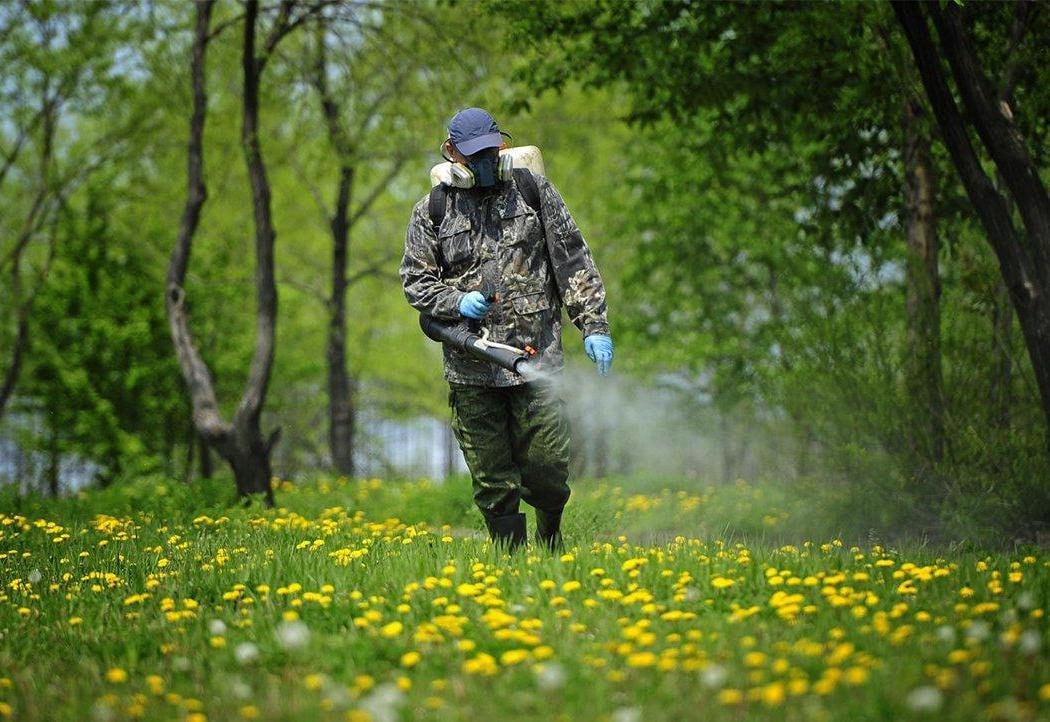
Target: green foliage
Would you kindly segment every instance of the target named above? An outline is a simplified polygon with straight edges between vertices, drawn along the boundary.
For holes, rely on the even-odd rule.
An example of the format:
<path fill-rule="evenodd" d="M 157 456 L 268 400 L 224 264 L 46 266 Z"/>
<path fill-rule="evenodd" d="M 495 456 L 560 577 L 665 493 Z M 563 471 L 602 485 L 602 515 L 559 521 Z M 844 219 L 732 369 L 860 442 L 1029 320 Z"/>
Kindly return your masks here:
<path fill-rule="evenodd" d="M 70 454 L 99 463 L 104 480 L 125 471 L 125 463 L 147 458 L 160 461 L 180 439 L 187 426 L 187 410 L 180 396 L 178 371 L 171 353 L 158 272 L 151 259 L 131 238 L 123 237 L 109 225 L 111 199 L 104 195 L 100 182 L 87 188 L 84 209 L 67 208 L 58 230 L 57 250 L 47 281 L 37 297 L 31 333 L 33 349 L 22 386 L 27 411 L 41 413 L 46 430 L 42 436 L 26 440 L 48 454 Z M 132 466 L 130 473 L 144 471 L 140 466 Z"/>
<path fill-rule="evenodd" d="M 331 268 L 330 219 L 341 161 L 354 166 L 348 296 L 348 367 L 358 384 L 358 408 L 388 419 L 448 415 L 438 347 L 419 334 L 416 313 L 404 302 L 396 272 L 409 207 L 424 194 L 447 118 L 466 104 L 488 107 L 519 144 L 536 144 L 588 240 L 606 282 L 619 373 L 675 388 L 701 447 L 721 450 L 722 459 L 706 459 L 703 473 L 720 464 L 725 482 L 743 476 L 790 484 L 850 533 L 870 528 L 902 532 L 939 523 L 953 534 L 1005 526 L 1032 535 L 1048 513 L 1040 483 L 1047 470 L 1030 372 L 1017 329 L 994 330 L 1004 308 L 998 272 L 942 147 L 932 147 L 941 252 L 941 350 L 945 389 L 946 457 L 941 463 L 915 458 L 922 410 L 905 383 L 907 347 L 901 103 L 919 88 L 890 8 L 885 3 L 727 3 L 486 0 L 480 3 L 389 2 L 381 14 L 352 3 L 327 10 L 328 30 L 308 23 L 280 42 L 261 87 L 262 144 L 272 184 L 279 294 L 276 359 L 264 424 L 284 428 L 274 467 L 285 478 L 318 467 L 326 456 L 325 348 Z M 54 246 L 54 261 L 33 316 L 33 348 L 16 396 L 21 408 L 42 410 L 43 431 L 27 443 L 46 453 L 76 455 L 103 466 L 103 477 L 136 480 L 143 471 L 183 472 L 191 429 L 183 385 L 171 354 L 162 304 L 162 280 L 184 196 L 191 13 L 183 2 L 29 3 L 0 12 L 2 58 L 11 80 L 0 101 L 13 125 L 0 127 L 5 153 L 37 111 L 42 78 L 69 83 L 56 142 L 61 164 L 39 176 L 40 133 L 31 131 L 0 196 L 1 260 L 43 181 L 54 186 L 49 213 L 31 238 L 20 276 L 27 291 Z M 240 396 L 254 340 L 254 262 L 250 194 L 240 143 L 241 53 L 237 4 L 218 3 L 208 57 L 209 116 L 204 146 L 208 195 L 187 281 L 191 327 L 212 373 L 222 413 L 229 415 Z M 1035 14 L 1026 41 L 1012 51 L 1017 120 L 1028 137 L 1044 138 L 1050 96 L 1037 53 L 1048 22 Z M 1011 6 L 979 3 L 969 9 L 975 40 L 988 66 L 1005 71 Z M 329 82 L 350 135 L 347 147 L 334 149 L 310 78 L 320 36 L 328 44 Z M 0 284 L 0 363 L 6 363 L 12 329 L 13 285 Z M 576 330 L 565 324 L 568 363 L 583 361 Z M 1050 143 L 1034 144 L 1040 163 Z"/>

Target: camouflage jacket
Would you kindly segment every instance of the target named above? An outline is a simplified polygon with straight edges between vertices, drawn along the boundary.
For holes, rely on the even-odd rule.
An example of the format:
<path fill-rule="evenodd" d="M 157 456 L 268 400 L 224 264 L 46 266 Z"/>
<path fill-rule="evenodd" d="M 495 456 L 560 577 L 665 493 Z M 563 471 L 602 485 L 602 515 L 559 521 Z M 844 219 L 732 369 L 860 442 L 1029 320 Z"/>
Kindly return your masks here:
<path fill-rule="evenodd" d="M 408 226 L 400 272 L 404 292 L 411 307 L 441 319 L 466 321 L 457 311 L 463 294 L 480 289 L 487 283 L 497 290 L 501 301 L 492 304 L 480 323 L 491 339 L 520 348 L 528 344 L 537 350 L 537 367 L 554 373 L 564 367 L 561 342 L 562 305 L 573 323 L 585 336 L 597 333 L 608 334 L 605 291 L 602 279 L 581 233 L 554 184 L 541 175 L 536 175 L 541 201 L 541 214 L 537 214 L 528 204 L 512 179 L 491 189 L 448 189 L 444 219 L 435 233 L 429 214 L 429 194 L 416 203 Z M 479 360 L 458 349 L 443 344 L 445 380 L 487 386 L 514 386 L 525 382 L 520 377 L 492 363 Z"/>

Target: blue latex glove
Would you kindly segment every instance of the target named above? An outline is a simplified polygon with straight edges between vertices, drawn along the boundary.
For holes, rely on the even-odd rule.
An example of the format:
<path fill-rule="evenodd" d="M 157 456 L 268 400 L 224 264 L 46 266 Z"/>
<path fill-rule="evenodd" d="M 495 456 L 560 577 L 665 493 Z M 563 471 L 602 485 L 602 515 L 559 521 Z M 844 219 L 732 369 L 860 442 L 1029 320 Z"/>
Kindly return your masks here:
<path fill-rule="evenodd" d="M 584 339 L 585 350 L 589 358 L 598 365 L 598 371 L 601 376 L 607 375 L 613 359 L 613 343 L 610 336 L 602 334 L 591 334 Z"/>
<path fill-rule="evenodd" d="M 489 309 L 490 304 L 482 293 L 478 291 L 470 291 L 463 296 L 459 304 L 459 311 L 462 316 L 473 319 L 480 319 L 486 314 Z"/>

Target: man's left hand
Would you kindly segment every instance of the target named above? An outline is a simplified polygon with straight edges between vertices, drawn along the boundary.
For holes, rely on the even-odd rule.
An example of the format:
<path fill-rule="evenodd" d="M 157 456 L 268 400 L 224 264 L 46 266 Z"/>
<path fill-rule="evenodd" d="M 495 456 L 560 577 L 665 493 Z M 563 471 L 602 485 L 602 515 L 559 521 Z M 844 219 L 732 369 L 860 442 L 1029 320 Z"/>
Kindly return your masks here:
<path fill-rule="evenodd" d="M 598 371 L 601 376 L 606 376 L 611 366 L 613 355 L 613 343 L 610 336 L 603 334 L 591 334 L 584 339 L 585 350 L 589 358 L 598 365 Z"/>

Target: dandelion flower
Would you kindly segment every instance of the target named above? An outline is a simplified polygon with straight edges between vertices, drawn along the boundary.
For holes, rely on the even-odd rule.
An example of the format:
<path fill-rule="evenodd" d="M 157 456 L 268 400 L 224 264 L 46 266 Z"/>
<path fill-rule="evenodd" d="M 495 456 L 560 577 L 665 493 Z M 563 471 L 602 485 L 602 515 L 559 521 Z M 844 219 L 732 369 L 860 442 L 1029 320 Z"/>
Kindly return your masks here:
<path fill-rule="evenodd" d="M 544 691 L 553 691 L 563 687 L 567 676 L 564 667 L 560 664 L 556 662 L 536 665 L 533 669 L 536 678 L 537 686 Z"/>
<path fill-rule="evenodd" d="M 284 620 L 276 626 L 275 635 L 280 646 L 287 650 L 300 649 L 304 647 L 308 644 L 310 637 L 310 631 L 306 624 L 298 620 Z"/>
<path fill-rule="evenodd" d="M 257 646 L 250 642 L 242 642 L 235 647 L 234 652 L 235 659 L 241 664 L 247 664 L 255 660 L 259 657 L 259 650 Z"/>
<path fill-rule="evenodd" d="M 909 709 L 916 712 L 936 712 L 942 706 L 943 700 L 943 696 L 940 690 L 936 686 L 926 685 L 914 689 L 909 692 L 905 701 Z"/>

